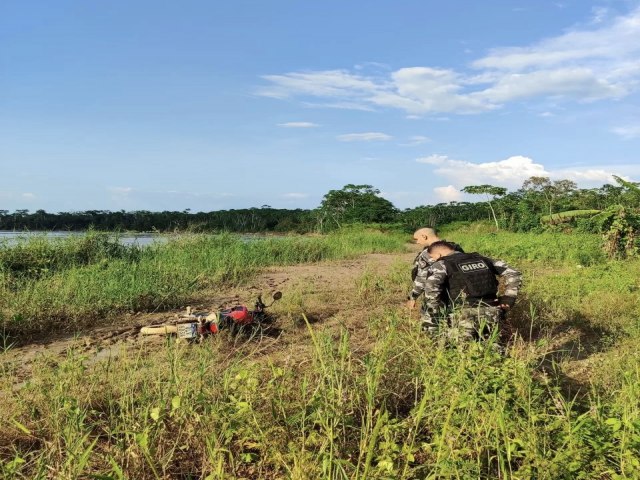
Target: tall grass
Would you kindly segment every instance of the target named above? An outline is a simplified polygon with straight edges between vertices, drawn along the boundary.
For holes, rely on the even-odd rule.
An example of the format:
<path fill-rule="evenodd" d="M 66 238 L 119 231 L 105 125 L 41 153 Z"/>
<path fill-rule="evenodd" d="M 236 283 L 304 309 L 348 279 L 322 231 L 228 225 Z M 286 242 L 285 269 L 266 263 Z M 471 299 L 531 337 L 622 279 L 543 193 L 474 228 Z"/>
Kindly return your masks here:
<path fill-rule="evenodd" d="M 125 351 L 109 362 L 86 371 L 81 354 L 72 353 L 53 371 L 40 367 L 30 382 L 4 402 L 9 416 L 2 429 L 0 452 L 3 478 L 86 478 L 90 473 L 106 478 L 272 478 L 317 479 L 460 478 L 532 478 L 545 479 L 636 478 L 640 447 L 640 425 L 638 421 L 640 370 L 635 364 L 618 390 L 610 392 L 606 400 L 594 395 L 585 409 L 579 409 L 554 386 L 536 380 L 535 358 L 525 356 L 502 357 L 489 346 L 474 344 L 454 350 L 436 345 L 405 326 L 405 319 L 391 314 L 378 322 L 372 319 L 375 342 L 367 354 L 355 353 L 347 330 L 331 334 L 309 328 L 307 362 L 297 363 L 258 361 L 247 348 L 230 359 L 217 342 L 188 346 L 170 342 L 150 356 L 142 351 Z"/>
<path fill-rule="evenodd" d="M 317 479 L 634 479 L 640 477 L 640 332 L 637 328 L 640 261 L 577 264 L 570 250 L 580 248 L 570 237 L 552 236 L 566 256 L 551 261 L 531 259 L 527 250 L 513 249 L 512 239 L 527 246 L 527 237 L 447 235 L 468 249 L 507 259 L 526 273 L 522 295 L 511 319 L 516 328 L 505 357 L 489 344 L 444 345 L 420 334 L 417 321 L 398 306 L 408 286 L 408 265 L 398 264 L 382 274 L 368 268 L 359 277 L 340 286 L 351 303 L 340 305 L 346 315 L 367 308 L 361 325 L 285 321 L 297 317 L 314 290 L 305 290 L 304 298 L 286 298 L 274 308 L 291 341 L 278 342 L 270 355 L 258 341 L 232 348 L 224 335 L 194 346 L 172 342 L 124 348 L 107 361 L 92 363 L 78 350 L 59 360 L 43 357 L 34 367 L 31 379 L 15 390 L 14 364 L 0 356 L 0 407 L 4 416 L 0 426 L 0 473 L 7 479 L 92 478 Z M 211 261 L 233 266 L 235 254 L 242 260 L 245 248 L 263 252 L 272 247 L 282 262 L 294 262 L 296 258 L 318 259 L 309 245 L 296 244 L 300 258 L 280 244 L 238 245 L 233 237 L 190 238 L 190 248 L 182 250 L 169 245 L 162 260 L 172 265 L 199 264 L 209 258 L 210 242 L 219 242 L 230 259 Z M 332 240 L 333 255 L 353 255 L 357 236 Z M 270 264 L 264 258 L 253 257 L 253 269 Z M 573 349 L 576 334 L 590 350 Z M 365 250 L 390 248 L 366 242 Z"/>
<path fill-rule="evenodd" d="M 119 235 L 102 233 L 91 231 L 84 235 L 72 236 L 61 239 L 49 238 L 45 235 L 29 236 L 11 244 L 6 241 L 0 244 L 0 272 L 5 275 L 19 275 L 27 277 L 39 277 L 55 271 L 116 259 L 135 261 L 139 259 L 142 250 L 135 245 L 125 246 L 119 242 Z"/>
<path fill-rule="evenodd" d="M 267 266 L 314 262 L 323 260 L 345 258 L 364 253 L 402 251 L 405 247 L 401 236 L 386 235 L 375 231 L 347 231 L 320 237 L 289 237 L 248 241 L 234 235 L 191 235 L 147 248 L 126 247 L 103 235 L 91 234 L 86 237 L 74 238 L 53 242 L 39 237 L 26 243 L 0 249 L 0 314 L 5 320 L 5 328 L 15 333 L 60 328 L 74 329 L 108 315 L 125 311 L 145 311 L 177 306 L 192 299 L 204 289 L 233 284 L 247 279 L 259 269 Z"/>
<path fill-rule="evenodd" d="M 552 233 L 519 233 L 509 232 L 483 233 L 464 231 L 454 231 L 446 230 L 441 234 L 448 239 L 457 242 L 468 252 L 476 251 L 490 257 L 501 258 L 505 260 L 522 260 L 547 262 L 551 265 L 568 262 L 585 266 L 604 262 L 606 257 L 601 247 L 602 241 L 599 235 L 574 233 L 570 234 Z"/>

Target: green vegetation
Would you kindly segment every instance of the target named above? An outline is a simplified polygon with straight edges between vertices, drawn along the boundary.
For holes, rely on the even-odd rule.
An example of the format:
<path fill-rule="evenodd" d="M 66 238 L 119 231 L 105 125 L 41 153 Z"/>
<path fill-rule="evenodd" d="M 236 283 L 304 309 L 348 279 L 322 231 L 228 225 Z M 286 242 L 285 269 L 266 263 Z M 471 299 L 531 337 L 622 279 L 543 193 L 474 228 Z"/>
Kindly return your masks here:
<path fill-rule="evenodd" d="M 363 253 L 400 251 L 405 248 L 403 238 L 374 231 L 365 232 L 347 229 L 324 237 L 290 237 L 259 239 L 247 241 L 231 234 L 217 235 L 196 234 L 179 237 L 166 244 L 143 248 L 121 246 L 116 238 L 94 232 L 82 237 L 54 241 L 39 237 L 0 249 L 0 314 L 5 320 L 4 328 L 10 333 L 61 329 L 75 329 L 85 324 L 93 324 L 97 319 L 122 312 L 158 310 L 183 305 L 205 289 L 234 284 L 251 276 L 260 268 L 273 265 L 284 265 L 350 257 Z"/>
<path fill-rule="evenodd" d="M 574 219 L 582 217 L 591 217 L 601 212 L 600 211 L 591 209 L 593 210 L 574 210 L 557 213 L 549 215 L 542 216 L 540 219 L 542 223 L 547 224 L 558 224 L 565 223 Z"/>
<path fill-rule="evenodd" d="M 196 478 L 389 479 L 394 478 L 635 479 L 640 471 L 640 303 L 640 260 L 606 260 L 596 235 L 488 233 L 488 226 L 475 224 L 444 231 L 445 235 L 472 250 L 508 260 L 525 272 L 524 292 L 503 331 L 511 340 L 506 358 L 489 345 L 475 343 L 453 349 L 420 334 L 417 323 L 399 306 L 406 293 L 409 267 L 404 259 L 382 274 L 366 269 L 359 277 L 323 294 L 313 284 L 290 290 L 274 311 L 290 339 L 273 343 L 254 341 L 232 347 L 223 335 L 192 346 L 169 341 L 156 347 L 129 347 L 107 361 L 93 362 L 80 349 L 55 362 L 45 356 L 34 367 L 31 379 L 15 390 L 16 364 L 3 360 L 0 405 L 7 421 L 0 423 L 0 469 L 4 478 Z M 398 251 L 397 237 L 352 231 L 323 238 L 299 238 L 243 243 L 233 236 L 207 237 L 198 236 L 141 254 L 140 266 L 155 257 L 155 268 L 178 277 L 200 262 L 208 272 L 248 261 L 255 270 L 269 264 L 319 260 L 370 251 Z M 329 305 L 339 291 L 345 294 L 333 322 L 311 322 L 312 301 Z M 34 277 L 36 282 L 48 281 L 67 272 L 99 272 L 99 261 Z M 108 269 L 128 259 L 110 260 Z"/>
<path fill-rule="evenodd" d="M 30 214 L 28 210 L 17 210 L 12 213 L 0 209 L 0 230 L 86 230 L 90 228 L 107 231 L 127 230 L 140 231 L 243 232 L 326 232 L 346 225 L 375 223 L 400 225 L 407 232 L 426 226 L 438 226 L 455 222 L 493 220 L 496 229 L 523 232 L 576 228 L 586 232 L 607 234 L 613 222 L 618 232 L 628 227 L 637 230 L 640 226 L 640 186 L 615 176 L 617 185 L 607 185 L 593 189 L 581 189 L 571 180 L 551 180 L 547 177 L 529 177 L 518 190 L 509 192 L 503 187 L 484 184 L 466 186 L 461 190 L 466 193 L 485 196 L 486 202 L 454 202 L 420 206 L 400 211 L 388 200 L 380 196 L 380 191 L 372 186 L 349 184 L 338 190 L 330 190 L 316 209 L 274 209 L 267 205 L 257 208 L 193 213 L 188 210 L 180 212 L 157 212 L 143 211 L 123 212 L 98 211 L 47 213 L 42 209 Z M 616 256 L 627 256 L 636 246 L 635 238 L 630 241 L 632 249 L 625 246 L 626 239 L 613 246 L 607 246 L 607 252 Z"/>
<path fill-rule="evenodd" d="M 476 251 L 488 256 L 493 256 L 507 260 L 519 261 L 524 260 L 545 262 L 550 265 L 568 262 L 584 266 L 603 262 L 606 256 L 601 247 L 602 241 L 599 236 L 585 233 L 560 234 L 551 232 L 544 232 L 532 234 L 506 232 L 494 233 L 488 224 L 477 223 L 469 225 L 459 225 L 454 231 L 449 226 L 442 229 L 441 234 L 443 238 L 451 238 L 465 247 L 465 251 Z"/>
<path fill-rule="evenodd" d="M 325 195 L 317 213 L 318 227 L 321 230 L 339 227 L 345 224 L 360 223 L 386 223 L 394 221 L 398 212 L 391 202 L 379 196 L 380 191 L 369 185 L 358 185 L 348 184 L 340 190 L 331 190 Z"/>
<path fill-rule="evenodd" d="M 112 260 L 118 260 L 139 261 L 142 251 L 137 246 L 125 246 L 120 243 L 117 235 L 110 235 L 90 232 L 82 236 L 71 236 L 62 240 L 52 240 L 43 235 L 29 237 L 9 245 L 0 245 L 0 270 L 3 274 L 20 275 L 28 277 L 39 277 L 51 272 Z"/>
<path fill-rule="evenodd" d="M 484 195 L 488 198 L 486 201 L 490 209 L 497 230 L 499 230 L 499 224 L 491 201 L 498 197 L 504 196 L 507 192 L 507 188 L 493 186 L 485 184 L 481 185 L 476 185 L 468 186 L 464 187 L 461 191 L 467 193 L 477 195 Z"/>
<path fill-rule="evenodd" d="M 391 315 L 371 326 L 380 330 L 372 350 L 364 356 L 355 353 L 346 329 L 338 338 L 321 333 L 309 336 L 312 348 L 302 367 L 239 355 L 228 363 L 216 342 L 187 347 L 170 343 L 150 358 L 136 354 L 114 358 L 107 366 L 85 370 L 82 355 L 70 353 L 52 375 L 47 368 L 39 369 L 32 381 L 12 396 L 10 425 L 6 425 L 3 469 L 4 478 L 48 478 L 52 470 L 57 478 L 83 478 L 88 472 L 99 472 L 105 478 L 381 478 L 538 478 L 543 479 L 636 478 L 640 445 L 638 417 L 640 371 L 636 364 L 606 398 L 593 397 L 584 407 L 562 395 L 558 387 L 534 378 L 536 359 L 525 355 L 503 359 L 492 350 L 474 344 L 467 350 L 435 349 L 428 340 L 401 327 L 401 319 Z"/>
<path fill-rule="evenodd" d="M 212 232 L 308 232 L 314 229 L 315 222 L 311 211 L 300 209 L 276 209 L 264 204 L 261 208 L 237 209 L 207 212 L 175 211 L 152 212 L 144 210 L 127 212 L 121 211 L 91 210 L 87 211 L 50 213 L 40 209 L 31 213 L 24 209 L 14 211 L 0 210 L 0 230 L 50 231 L 55 230 L 85 231 L 91 228 L 102 231 L 141 231 L 145 232 L 156 231 L 168 232 L 179 231 Z"/>

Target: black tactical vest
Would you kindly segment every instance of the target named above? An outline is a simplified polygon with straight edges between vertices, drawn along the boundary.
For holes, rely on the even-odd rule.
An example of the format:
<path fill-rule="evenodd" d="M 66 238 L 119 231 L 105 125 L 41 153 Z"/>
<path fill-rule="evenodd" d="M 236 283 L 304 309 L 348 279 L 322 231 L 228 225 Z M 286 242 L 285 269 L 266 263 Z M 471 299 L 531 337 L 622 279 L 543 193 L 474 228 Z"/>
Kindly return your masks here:
<path fill-rule="evenodd" d="M 497 273 L 491 261 L 477 253 L 459 253 L 442 257 L 448 274 L 443 299 L 446 304 L 454 302 L 460 302 L 464 299 L 467 304 L 476 305 L 481 301 L 492 303 L 496 298 L 499 284 L 496 278 Z"/>
<path fill-rule="evenodd" d="M 411 271 L 411 280 L 414 281 L 416 280 L 419 269 L 427 267 L 427 264 L 421 265 L 418 263 L 420 258 L 423 254 L 427 255 L 425 251 L 429 247 L 424 247 L 422 252 L 415 257 L 414 262 L 414 266 Z M 456 243 L 452 243 L 456 252 L 464 253 L 464 251 L 460 245 Z"/>

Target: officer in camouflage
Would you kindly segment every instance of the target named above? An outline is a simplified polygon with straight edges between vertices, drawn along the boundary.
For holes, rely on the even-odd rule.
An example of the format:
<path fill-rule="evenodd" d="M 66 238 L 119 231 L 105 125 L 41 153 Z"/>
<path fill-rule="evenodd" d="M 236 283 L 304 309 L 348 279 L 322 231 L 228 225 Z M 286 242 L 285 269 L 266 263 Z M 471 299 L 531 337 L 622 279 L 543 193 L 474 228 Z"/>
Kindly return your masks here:
<path fill-rule="evenodd" d="M 411 277 L 413 282 L 413 288 L 409 296 L 409 308 L 415 308 L 415 299 L 419 297 L 424 291 L 424 287 L 429 273 L 428 269 L 435 261 L 428 255 L 428 248 L 431 244 L 443 240 L 438 237 L 437 231 L 433 228 L 425 227 L 415 231 L 413 236 L 415 243 L 424 247 L 422 251 L 415 257 L 411 273 Z M 456 251 L 463 253 L 465 252 L 457 243 L 452 243 Z"/>
<path fill-rule="evenodd" d="M 507 311 L 514 305 L 521 283 L 521 274 L 501 260 L 493 260 L 476 253 L 463 253 L 455 251 L 455 245 L 445 241 L 439 241 L 431 244 L 426 251 L 434 262 L 428 269 L 428 275 L 424 287 L 425 300 L 422 311 L 422 330 L 435 335 L 440 331 L 442 319 L 446 318 L 449 324 L 448 336 L 453 339 L 477 339 L 486 338 L 497 326 Z M 498 298 L 499 285 L 496 275 L 504 279 L 504 293 Z"/>

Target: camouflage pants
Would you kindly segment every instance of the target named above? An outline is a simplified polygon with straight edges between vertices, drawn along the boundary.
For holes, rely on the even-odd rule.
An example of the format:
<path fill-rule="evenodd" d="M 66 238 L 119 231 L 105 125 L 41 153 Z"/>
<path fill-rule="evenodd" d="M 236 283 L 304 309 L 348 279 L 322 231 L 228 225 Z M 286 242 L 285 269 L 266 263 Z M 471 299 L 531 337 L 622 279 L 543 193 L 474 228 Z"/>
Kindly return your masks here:
<path fill-rule="evenodd" d="M 427 333 L 434 335 L 443 336 L 453 342 L 472 340 L 479 340 L 489 338 L 494 331 L 498 328 L 503 316 L 503 312 L 501 308 L 485 305 L 473 307 L 466 307 L 454 309 L 441 316 L 433 316 L 427 313 L 423 313 L 422 318 L 422 329 Z"/>

